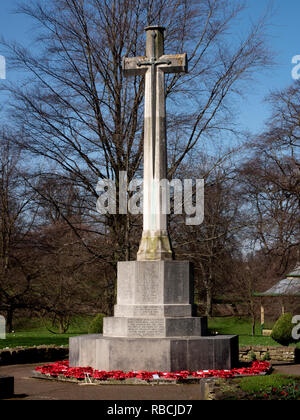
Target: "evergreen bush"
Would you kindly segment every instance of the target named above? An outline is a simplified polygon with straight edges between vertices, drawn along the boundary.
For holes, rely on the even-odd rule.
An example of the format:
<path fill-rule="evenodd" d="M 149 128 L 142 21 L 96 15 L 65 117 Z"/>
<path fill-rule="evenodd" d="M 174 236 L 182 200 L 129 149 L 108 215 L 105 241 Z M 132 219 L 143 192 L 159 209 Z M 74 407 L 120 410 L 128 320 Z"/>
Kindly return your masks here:
<path fill-rule="evenodd" d="M 291 313 L 286 313 L 281 316 L 277 321 L 274 326 L 271 335 L 272 339 L 279 343 L 280 344 L 286 346 L 290 345 L 289 344 L 294 342 L 292 335 L 292 330 L 294 326 L 292 322 L 293 317 Z"/>
<path fill-rule="evenodd" d="M 103 332 L 103 318 L 106 316 L 103 314 L 97 314 L 93 319 L 90 324 L 88 331 L 89 334 L 102 334 Z"/>

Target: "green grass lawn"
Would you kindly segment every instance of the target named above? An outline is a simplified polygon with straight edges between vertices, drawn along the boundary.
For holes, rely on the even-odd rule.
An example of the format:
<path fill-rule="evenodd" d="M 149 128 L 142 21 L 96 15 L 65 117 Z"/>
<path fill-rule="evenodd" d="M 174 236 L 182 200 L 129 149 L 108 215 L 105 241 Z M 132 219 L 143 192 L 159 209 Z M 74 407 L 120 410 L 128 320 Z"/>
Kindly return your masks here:
<path fill-rule="evenodd" d="M 267 376 L 255 377 L 249 377 L 231 380 L 227 380 L 220 384 L 218 399 L 227 400 L 245 399 L 256 400 L 291 399 L 300 400 L 300 377 L 285 376 L 280 374 L 272 374 Z M 89 326 L 93 317 L 91 316 L 73 318 L 67 334 L 52 334 L 39 319 L 22 319 L 16 320 L 14 327 L 16 329 L 14 333 L 7 334 L 6 340 L 0 340 L 0 349 L 6 348 L 38 346 L 39 345 L 52 345 L 67 346 L 69 341 L 69 337 L 78 335 L 87 334 Z M 251 323 L 248 319 L 235 317 L 225 317 L 223 318 L 210 318 L 208 322 L 210 330 L 222 334 L 239 335 L 239 342 L 241 346 L 248 345 L 271 345 L 278 346 L 278 344 L 269 337 L 265 337 L 261 336 L 259 323 L 256 328 L 256 335 L 252 338 L 251 331 Z M 50 322 L 48 327 L 51 327 Z"/>
<path fill-rule="evenodd" d="M 87 334 L 89 325 L 93 317 L 89 316 L 77 317 L 73 319 L 70 328 L 66 334 L 55 334 L 50 332 L 39 319 L 22 319 L 15 322 L 15 331 L 12 333 L 6 334 L 6 340 L 0 340 L 0 349 L 7 348 L 36 346 L 41 345 L 52 345 L 67 346 L 69 341 L 69 337 L 83 334 Z M 53 329 L 49 323 L 48 328 Z"/>
<path fill-rule="evenodd" d="M 16 321 L 14 326 L 15 332 L 6 335 L 6 340 L 0 340 L 0 348 L 23 346 L 26 347 L 38 345 L 68 345 L 69 337 L 88 333 L 88 328 L 93 317 L 88 316 L 78 317 L 73 319 L 70 328 L 66 334 L 54 334 L 48 331 L 48 330 L 39 319 L 20 319 Z M 209 327 L 212 331 L 216 331 L 220 334 L 228 334 L 239 335 L 239 340 L 240 346 L 255 345 L 268 345 L 277 346 L 280 345 L 269 337 L 263 337 L 260 332 L 260 325 L 258 324 L 256 328 L 256 334 L 253 338 L 251 334 L 251 323 L 248 319 L 235 317 L 225 317 L 223 318 L 210 318 L 208 322 Z M 300 342 L 296 345 L 300 348 Z M 50 323 L 48 328 L 51 328 Z"/>
<path fill-rule="evenodd" d="M 251 336 L 252 330 L 251 325 L 251 321 L 245 318 L 231 317 L 224 317 L 220 318 L 210 318 L 208 321 L 209 330 L 216 331 L 220 334 L 239 335 L 239 342 L 240 346 L 257 345 L 261 345 L 278 346 L 280 345 L 270 337 L 266 337 L 262 336 L 259 323 L 257 323 L 255 331 L 255 336 Z M 300 349 L 300 342 L 296 344 Z"/>
<path fill-rule="evenodd" d="M 238 379 L 228 380 L 223 380 L 219 382 L 215 399 L 220 400 L 300 400 L 300 377 L 296 376 L 277 374 L 270 374 L 272 375 L 247 377 Z"/>
<path fill-rule="evenodd" d="M 290 385 L 295 382 L 299 382 L 300 378 L 296 376 L 287 376 L 279 374 L 273 374 L 271 375 L 255 377 L 250 377 L 242 378 L 239 383 L 241 389 L 249 393 L 257 393 L 261 392 L 261 393 L 269 391 L 273 388 L 279 388 Z"/>
<path fill-rule="evenodd" d="M 257 377 L 252 377 L 244 378 L 240 380 L 238 385 L 240 390 L 245 393 L 246 397 L 245 399 L 260 400 L 300 400 L 300 377 L 296 376 L 276 374 L 273 374 L 269 376 Z"/>

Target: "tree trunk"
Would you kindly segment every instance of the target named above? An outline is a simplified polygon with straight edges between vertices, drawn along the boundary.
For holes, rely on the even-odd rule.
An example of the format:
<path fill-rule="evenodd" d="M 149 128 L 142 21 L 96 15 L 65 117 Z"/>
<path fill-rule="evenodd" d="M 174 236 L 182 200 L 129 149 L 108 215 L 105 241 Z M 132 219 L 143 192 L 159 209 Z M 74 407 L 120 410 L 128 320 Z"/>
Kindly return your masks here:
<path fill-rule="evenodd" d="M 206 316 L 211 317 L 212 317 L 213 312 L 212 299 L 212 291 L 210 287 L 207 287 L 206 290 Z"/>
<path fill-rule="evenodd" d="M 253 313 L 252 320 L 252 336 L 255 336 L 255 331 L 256 321 L 255 316 Z"/>

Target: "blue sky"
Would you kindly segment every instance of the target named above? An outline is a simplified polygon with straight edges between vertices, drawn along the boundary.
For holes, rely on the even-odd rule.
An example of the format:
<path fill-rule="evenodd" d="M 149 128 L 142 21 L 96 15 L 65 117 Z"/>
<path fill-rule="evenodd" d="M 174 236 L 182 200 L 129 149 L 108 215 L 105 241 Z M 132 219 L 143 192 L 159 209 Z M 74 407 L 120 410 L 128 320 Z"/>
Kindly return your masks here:
<path fill-rule="evenodd" d="M 270 20 L 271 24 L 268 29 L 268 41 L 271 48 L 275 53 L 275 57 L 276 65 L 269 71 L 264 74 L 258 75 L 253 86 L 252 93 L 247 96 L 241 111 L 240 122 L 254 132 L 258 131 L 263 128 L 264 123 L 270 115 L 270 109 L 264 101 L 265 97 L 273 90 L 280 90 L 292 84 L 292 70 L 295 65 L 292 64 L 292 58 L 296 55 L 300 55 L 299 19 L 300 13 L 300 0 L 273 0 L 273 13 Z M 263 13 L 270 1 L 264 0 L 248 0 L 248 9 L 246 13 L 254 21 Z"/>
<path fill-rule="evenodd" d="M 270 110 L 267 105 L 263 102 L 265 97 L 274 89 L 281 89 L 291 84 L 293 81 L 291 74 L 293 66 L 292 61 L 292 57 L 296 55 L 300 55 L 299 19 L 300 15 L 300 0 L 273 0 L 274 11 L 268 31 L 268 38 L 270 46 L 276 53 L 276 64 L 273 69 L 263 74 L 256 75 L 254 82 L 241 105 L 239 116 L 239 122 L 243 128 L 256 132 L 262 129 L 265 121 L 270 114 Z M 12 9 L 18 4 L 19 0 L 1 0 L 0 29 L 0 35 L 4 36 L 7 40 L 15 40 L 24 44 L 30 47 L 31 42 L 32 24 L 28 17 L 11 13 Z M 238 33 L 243 31 L 246 22 L 250 19 L 254 21 L 263 13 L 270 1 L 271 0 L 247 0 L 248 8 L 244 15 L 244 20 L 235 29 Z M 9 72 L 9 63 L 7 63 L 8 70 L 7 75 L 8 80 L 15 78 L 21 78 L 22 75 Z M 2 92 L 0 95 L 0 106 L 6 98 Z"/>

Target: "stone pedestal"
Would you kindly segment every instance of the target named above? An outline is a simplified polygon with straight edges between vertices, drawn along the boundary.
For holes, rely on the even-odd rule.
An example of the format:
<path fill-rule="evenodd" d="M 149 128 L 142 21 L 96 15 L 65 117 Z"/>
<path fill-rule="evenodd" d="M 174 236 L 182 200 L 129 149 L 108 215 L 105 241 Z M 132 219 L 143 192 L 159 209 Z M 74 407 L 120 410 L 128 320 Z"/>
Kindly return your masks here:
<path fill-rule="evenodd" d="M 191 371 L 215 369 L 217 370 L 226 369 L 231 369 L 238 365 L 238 337 L 234 336 L 162 338 L 132 338 L 106 337 L 100 335 L 74 337 L 70 338 L 70 365 L 75 367 L 86 366 L 90 366 L 101 371 L 166 371 L 171 372 L 187 370 Z"/>
<path fill-rule="evenodd" d="M 165 371 L 211 369 L 230 369 L 238 363 L 238 338 L 234 336 L 221 336 L 215 337 L 207 336 L 207 317 L 194 317 L 193 274 L 192 266 L 189 262 L 175 261 L 135 261 L 118 263 L 118 284 L 117 301 L 114 312 L 114 317 L 104 318 L 103 335 L 89 335 L 70 338 L 70 366 L 90 366 L 99 370 L 119 370 L 128 371 L 132 370 Z"/>
<path fill-rule="evenodd" d="M 187 262 L 175 261 L 135 261 L 131 262 L 122 262 L 118 264 L 118 283 L 117 302 L 114 312 L 114 317 L 104 319 L 103 333 L 104 337 L 129 337 L 133 338 L 146 337 L 154 337 L 159 338 L 189 336 L 201 336 L 206 334 L 207 327 L 205 318 L 192 317 L 193 309 L 193 273 L 191 264 Z"/>

